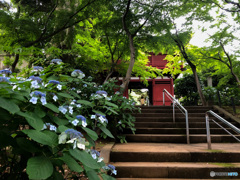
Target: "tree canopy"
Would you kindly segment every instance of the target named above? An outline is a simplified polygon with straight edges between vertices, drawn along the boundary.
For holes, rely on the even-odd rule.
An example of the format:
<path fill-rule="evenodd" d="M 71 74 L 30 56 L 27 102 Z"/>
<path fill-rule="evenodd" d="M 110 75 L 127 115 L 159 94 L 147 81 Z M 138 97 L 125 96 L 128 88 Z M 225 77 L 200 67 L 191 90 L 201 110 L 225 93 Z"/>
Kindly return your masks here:
<path fill-rule="evenodd" d="M 102 77 L 101 83 L 118 74 L 124 77 L 123 88 L 127 86 L 131 75 L 139 76 L 143 79 L 147 77 L 155 77 L 169 72 L 173 75 L 180 73 L 181 67 L 192 68 L 194 74 L 210 67 L 214 69 L 213 74 L 226 72 L 235 78 L 239 86 L 238 62 L 239 50 L 230 51 L 228 47 L 239 41 L 237 34 L 239 30 L 239 2 L 228 0 L 213 0 L 209 1 L 201 0 L 181 0 L 177 1 L 171 0 L 152 0 L 148 1 L 140 0 L 115 0 L 111 1 L 101 0 L 92 0 L 84 1 L 80 0 L 66 1 L 58 0 L 44 1 L 12 0 L 11 4 L 1 0 L 0 9 L 0 34 L 1 52 L 12 57 L 5 60 L 11 67 L 13 72 L 20 60 L 29 61 L 29 68 L 33 64 L 45 64 L 51 59 L 57 57 L 77 68 L 85 69 L 86 74 Z M 200 23 L 199 28 L 204 32 L 211 28 L 216 32 L 209 35 L 209 41 L 211 45 L 200 48 L 191 45 L 190 41 L 194 33 L 194 22 Z M 149 52 L 160 53 L 168 53 L 168 68 L 163 71 L 152 67 L 147 67 Z M 227 20 L 230 16 L 234 23 L 230 24 Z M 210 24 L 209 28 L 204 27 L 205 22 Z M 225 69 L 217 68 L 221 66 Z M 199 85 L 198 90 L 202 90 Z M 200 98 L 204 101 L 204 97 Z"/>

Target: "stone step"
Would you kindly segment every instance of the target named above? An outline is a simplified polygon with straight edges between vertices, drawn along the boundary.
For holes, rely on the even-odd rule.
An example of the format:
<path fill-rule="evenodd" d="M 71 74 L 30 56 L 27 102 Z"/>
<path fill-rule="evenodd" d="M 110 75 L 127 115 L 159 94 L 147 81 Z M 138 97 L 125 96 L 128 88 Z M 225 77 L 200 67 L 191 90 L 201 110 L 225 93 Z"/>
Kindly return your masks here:
<path fill-rule="evenodd" d="M 186 129 L 184 128 L 136 128 L 135 134 L 186 134 Z M 206 133 L 206 128 L 190 128 L 189 131 L 190 134 L 202 134 Z M 226 133 L 223 129 L 219 128 L 211 128 L 211 134 L 226 134 Z M 128 134 L 132 133 L 131 129 L 125 129 L 123 133 Z M 226 129 L 232 133 L 235 133 L 229 128 Z"/>
<path fill-rule="evenodd" d="M 136 117 L 136 122 L 173 122 L 173 118 L 172 116 L 170 117 L 164 117 L 158 116 L 160 117 Z M 205 117 L 189 117 L 188 120 L 190 122 L 204 122 L 206 121 Z M 175 118 L 175 122 L 184 122 L 187 120 L 185 119 L 187 118 L 183 117 L 176 116 Z M 231 123 L 235 121 L 229 119 L 225 119 Z M 210 118 L 216 120 L 217 120 L 217 122 L 220 121 L 216 119 L 218 118 Z"/>
<path fill-rule="evenodd" d="M 207 110 L 211 110 L 214 108 L 211 106 L 204 106 L 206 107 L 202 106 L 185 106 L 183 107 L 187 110 L 204 110 L 209 111 Z M 149 109 L 153 110 L 158 109 L 156 110 L 161 109 L 173 109 L 173 107 L 171 106 L 136 106 L 139 107 L 143 110 L 144 109 Z M 177 110 L 177 107 L 176 108 Z"/>
<path fill-rule="evenodd" d="M 121 151 L 112 151 L 110 155 L 110 158 L 112 162 L 223 162 L 228 163 L 235 162 L 239 162 L 240 158 L 240 152 L 225 152 L 221 153 L 217 152 L 169 152 L 135 152 L 127 151 L 129 152 Z"/>
<path fill-rule="evenodd" d="M 143 142 L 150 143 L 148 142 L 163 143 L 186 143 L 186 135 L 182 135 L 176 134 L 178 135 L 172 134 L 134 134 L 136 135 L 130 134 L 126 134 L 126 140 L 129 142 Z M 232 136 L 228 135 L 219 135 L 213 134 L 212 136 L 211 134 L 211 139 L 212 143 L 236 143 L 239 142 L 235 140 Z M 201 134 L 197 135 L 190 135 L 190 143 L 203 143 L 207 142 L 206 134 Z M 235 136 L 239 138 L 240 138 L 240 135 Z"/>
<path fill-rule="evenodd" d="M 135 116 L 136 118 L 139 117 L 173 117 L 173 113 L 135 113 L 131 115 Z M 205 118 L 205 113 L 190 113 L 189 112 L 188 117 L 201 117 Z M 184 117 L 186 116 L 182 113 L 175 113 L 175 117 Z M 224 118 L 224 115 L 223 114 L 219 114 L 220 116 Z"/>
<path fill-rule="evenodd" d="M 164 162 L 117 162 L 115 163 L 110 163 L 115 166 L 118 172 L 117 177 L 120 178 L 133 178 L 131 177 L 138 178 L 181 178 L 188 179 L 195 178 L 202 179 L 207 178 L 211 178 L 210 173 L 215 178 L 219 178 L 217 175 L 218 172 L 226 172 L 226 177 L 225 175 L 220 178 L 229 178 L 227 173 L 232 172 L 240 173 L 240 163 L 233 163 L 229 164 L 223 163 L 192 163 Z M 230 178 L 236 179 L 239 179 L 239 176 L 231 176 Z"/>
<path fill-rule="evenodd" d="M 169 109 L 141 109 L 141 113 L 173 113 L 173 108 Z M 188 113 L 206 113 L 206 111 L 211 110 L 217 113 L 218 111 L 211 109 L 206 109 L 208 110 L 204 109 L 188 109 Z M 181 111 L 177 108 L 175 108 L 175 113 L 181 113 Z"/>
<path fill-rule="evenodd" d="M 135 127 L 137 128 L 141 127 L 150 128 L 180 128 L 184 128 L 186 127 L 186 123 L 184 122 L 175 122 L 177 123 L 169 122 L 135 122 Z M 189 122 L 189 128 L 206 128 L 206 123 L 204 122 Z M 218 128 L 220 127 L 213 122 L 210 122 L 210 128 Z M 237 123 L 231 123 L 234 125 L 238 127 L 239 127 L 239 124 Z M 219 123 L 220 125 L 225 126 L 223 123 Z"/>

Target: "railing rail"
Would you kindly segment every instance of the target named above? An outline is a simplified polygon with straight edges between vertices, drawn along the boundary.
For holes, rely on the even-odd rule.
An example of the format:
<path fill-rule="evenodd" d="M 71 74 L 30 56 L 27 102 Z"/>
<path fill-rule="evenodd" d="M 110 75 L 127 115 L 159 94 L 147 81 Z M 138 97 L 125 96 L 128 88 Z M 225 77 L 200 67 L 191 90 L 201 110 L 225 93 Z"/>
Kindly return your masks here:
<path fill-rule="evenodd" d="M 208 111 L 207 111 L 205 115 L 206 119 L 206 129 L 207 137 L 208 149 L 212 149 L 211 144 L 210 128 L 209 121 L 211 120 L 220 127 L 234 138 L 239 142 L 240 142 L 240 139 L 238 138 L 230 132 L 225 128 L 218 123 L 214 120 L 209 118 L 209 114 L 210 114 L 215 117 L 229 127 L 237 133 L 240 134 L 240 129 L 235 126 L 217 114 L 210 110 Z"/>
<path fill-rule="evenodd" d="M 188 111 L 173 97 L 165 88 L 163 91 L 163 106 L 165 106 L 165 94 L 166 92 L 166 96 L 172 101 L 173 105 L 173 121 L 175 124 L 175 106 L 177 106 L 180 111 L 185 115 L 186 123 L 186 132 L 187 140 L 187 144 L 190 144 L 189 131 L 188 113 Z"/>

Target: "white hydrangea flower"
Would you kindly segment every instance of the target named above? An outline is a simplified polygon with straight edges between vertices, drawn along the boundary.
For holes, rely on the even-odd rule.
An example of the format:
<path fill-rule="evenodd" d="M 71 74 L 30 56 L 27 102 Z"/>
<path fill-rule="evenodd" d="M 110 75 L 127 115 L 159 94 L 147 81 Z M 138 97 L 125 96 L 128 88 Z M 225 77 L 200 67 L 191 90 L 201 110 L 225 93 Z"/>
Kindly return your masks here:
<path fill-rule="evenodd" d="M 61 90 L 62 89 L 62 85 L 58 84 L 57 87 L 58 90 Z"/>
<path fill-rule="evenodd" d="M 52 125 L 50 125 L 50 130 L 51 130 L 56 132 L 57 130 L 56 126 Z"/>
<path fill-rule="evenodd" d="M 46 99 L 46 97 L 42 96 L 41 99 L 42 105 L 43 105 L 47 104 Z"/>
<path fill-rule="evenodd" d="M 96 162 L 101 162 L 105 159 L 102 157 L 98 158 L 98 161 Z"/>
<path fill-rule="evenodd" d="M 93 158 L 93 159 L 97 159 L 97 155 L 94 153 L 95 154 L 91 154 Z"/>
<path fill-rule="evenodd" d="M 74 126 L 78 126 L 77 125 L 79 122 L 79 120 L 75 119 L 75 120 L 71 122 Z"/>
<path fill-rule="evenodd" d="M 82 121 L 82 126 L 85 127 L 87 126 L 87 123 L 84 121 Z"/>
<path fill-rule="evenodd" d="M 36 81 L 32 81 L 31 84 L 31 88 L 40 88 L 40 87 L 37 81 L 35 80 Z"/>
<path fill-rule="evenodd" d="M 67 109 L 62 106 L 60 106 L 59 109 L 63 114 L 66 114 L 67 110 Z"/>
<path fill-rule="evenodd" d="M 33 104 L 37 104 L 37 102 L 38 98 L 36 97 L 32 97 L 29 102 L 32 102 Z"/>
<path fill-rule="evenodd" d="M 14 85 L 12 89 L 13 90 L 15 90 L 17 87 L 17 85 Z"/>
<path fill-rule="evenodd" d="M 99 118 L 99 119 L 101 122 L 102 123 L 106 122 L 105 121 L 105 117 L 104 119 L 101 115 Z"/>
<path fill-rule="evenodd" d="M 69 113 L 72 114 L 73 114 L 73 107 L 71 106 L 69 106 Z"/>
<path fill-rule="evenodd" d="M 54 102 L 55 101 L 56 102 L 58 98 L 55 94 L 53 97 Z"/>

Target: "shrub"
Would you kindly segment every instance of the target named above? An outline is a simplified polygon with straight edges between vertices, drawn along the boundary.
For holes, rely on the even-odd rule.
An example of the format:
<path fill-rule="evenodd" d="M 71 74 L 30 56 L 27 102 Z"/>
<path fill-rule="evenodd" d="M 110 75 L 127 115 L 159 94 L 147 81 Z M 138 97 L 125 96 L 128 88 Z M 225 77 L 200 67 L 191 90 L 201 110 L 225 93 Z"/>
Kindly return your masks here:
<path fill-rule="evenodd" d="M 93 82 L 91 77 L 86 78 L 83 72 L 79 70 L 72 70 L 68 65 L 64 64 L 59 60 L 55 58 L 45 70 L 41 67 L 34 67 L 30 74 L 29 78 L 24 77 L 8 76 L 11 72 L 5 71 L 0 72 L 2 75 L 0 78 L 0 111 L 1 121 L 0 126 L 1 130 L 0 135 L 1 160 L 0 165 L 1 174 L 0 179 L 62 179 L 66 178 L 78 179 L 85 176 L 91 179 L 99 179 L 100 175 L 104 180 L 113 178 L 105 173 L 116 174 L 115 166 L 106 165 L 95 149 L 95 141 L 100 137 L 105 137 L 115 138 L 119 131 L 125 128 L 130 128 L 134 131 L 133 117 L 123 111 L 128 110 L 135 110 L 134 104 L 117 93 L 113 90 L 118 88 L 112 80 L 105 84 L 100 86 Z M 64 170 L 70 171 L 70 177 L 64 177 Z M 120 140 L 124 142 L 124 137 Z"/>

